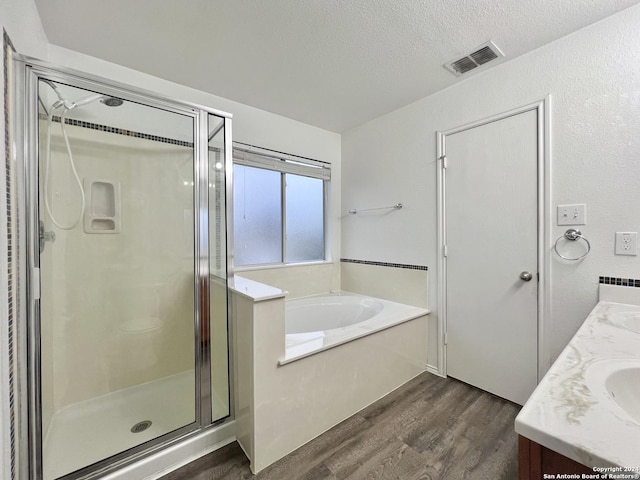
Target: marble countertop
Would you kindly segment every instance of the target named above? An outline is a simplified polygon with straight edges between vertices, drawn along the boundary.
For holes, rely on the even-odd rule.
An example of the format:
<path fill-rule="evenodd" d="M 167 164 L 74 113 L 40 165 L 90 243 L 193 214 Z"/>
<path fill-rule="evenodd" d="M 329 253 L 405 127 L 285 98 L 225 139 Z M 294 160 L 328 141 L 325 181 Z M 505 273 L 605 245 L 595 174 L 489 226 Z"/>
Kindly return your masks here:
<path fill-rule="evenodd" d="M 240 295 L 257 302 L 279 298 L 284 298 L 287 294 L 287 292 L 278 288 L 254 281 L 247 278 L 236 275 L 231 279 L 229 281 L 229 288 Z"/>
<path fill-rule="evenodd" d="M 516 433 L 589 467 L 640 467 L 640 424 L 635 421 L 618 405 L 610 397 L 604 386 L 604 382 L 593 373 L 612 361 L 637 367 L 640 357 L 640 334 L 625 328 L 623 320 L 631 316 L 640 316 L 640 305 L 600 301 L 591 312 L 578 331 L 539 384 L 517 417 L 515 423 Z"/>

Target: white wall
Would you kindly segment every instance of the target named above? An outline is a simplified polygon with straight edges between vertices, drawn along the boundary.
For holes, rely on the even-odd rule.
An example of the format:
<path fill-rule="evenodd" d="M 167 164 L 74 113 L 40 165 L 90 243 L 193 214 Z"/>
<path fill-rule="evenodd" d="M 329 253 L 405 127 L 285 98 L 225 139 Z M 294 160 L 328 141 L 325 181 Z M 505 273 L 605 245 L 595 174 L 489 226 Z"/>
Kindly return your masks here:
<path fill-rule="evenodd" d="M 555 359 L 597 301 L 598 275 L 640 278 L 640 257 L 613 256 L 614 231 L 640 231 L 640 108 L 640 6 L 636 6 L 535 51 L 465 80 L 452 87 L 347 132 L 343 136 L 343 177 L 342 200 L 344 208 L 390 205 L 402 201 L 405 207 L 371 223 L 352 218 L 342 224 L 342 256 L 347 258 L 429 265 L 431 279 L 429 293 L 430 306 L 429 363 L 436 366 L 437 285 L 436 190 L 436 130 L 445 130 L 542 99 L 549 93 L 553 96 L 552 127 L 552 210 L 557 204 L 587 203 L 588 223 L 582 230 L 592 244 L 592 251 L 581 263 L 562 263 L 555 255 L 552 264 L 551 317 L 546 319 L 546 361 Z M 552 239 L 558 237 L 566 228 L 556 226 L 553 217 Z"/>
<path fill-rule="evenodd" d="M 2 297 L 0 304 L 0 452 L 0 477 L 10 479 L 9 406 L 8 372 L 9 368 L 7 350 L 8 339 L 7 274 L 7 240 L 5 227 L 7 223 L 6 210 L 6 175 L 4 166 L 6 157 L 4 138 L 0 144 L 0 158 L 2 158 L 2 178 L 0 182 L 0 223 L 3 232 L 0 236 L 0 290 Z M 20 52 L 45 59 L 48 55 L 48 42 L 35 7 L 33 0 L 3 0 L 0 4 L 0 28 L 6 31 L 16 49 Z M 4 105 L 4 92 L 5 88 L 3 75 L 0 93 L 0 105 Z M 0 128 L 2 132 L 6 131 L 4 113 L 0 118 Z"/>
<path fill-rule="evenodd" d="M 233 134 L 234 140 L 330 162 L 340 162 L 340 135 L 308 125 L 262 110 L 140 72 L 54 45 L 49 45 L 49 59 L 52 63 L 73 68 L 78 70 L 181 100 L 189 101 L 232 113 L 234 117 Z"/>

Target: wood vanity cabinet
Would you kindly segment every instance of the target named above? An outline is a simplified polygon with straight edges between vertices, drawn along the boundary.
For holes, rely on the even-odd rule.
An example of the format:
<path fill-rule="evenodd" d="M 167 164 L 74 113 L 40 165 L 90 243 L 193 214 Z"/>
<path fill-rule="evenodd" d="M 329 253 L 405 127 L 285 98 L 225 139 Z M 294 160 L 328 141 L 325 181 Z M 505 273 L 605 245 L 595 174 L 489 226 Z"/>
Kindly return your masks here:
<path fill-rule="evenodd" d="M 518 480 L 543 480 L 543 474 L 593 474 L 593 469 L 577 462 L 545 447 L 522 436 L 519 436 L 518 455 Z"/>

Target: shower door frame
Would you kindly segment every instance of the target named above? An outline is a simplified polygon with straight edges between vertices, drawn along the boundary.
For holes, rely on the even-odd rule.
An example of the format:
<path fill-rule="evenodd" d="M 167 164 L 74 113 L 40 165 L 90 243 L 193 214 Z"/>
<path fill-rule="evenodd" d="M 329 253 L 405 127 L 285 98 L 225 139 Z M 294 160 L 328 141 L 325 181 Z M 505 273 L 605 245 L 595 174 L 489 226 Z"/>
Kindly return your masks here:
<path fill-rule="evenodd" d="M 43 468 L 42 450 L 43 446 L 40 359 L 40 328 L 39 171 L 38 115 L 38 81 L 44 79 L 67 84 L 192 118 L 194 149 L 193 169 L 194 181 L 193 204 L 194 262 L 194 329 L 195 421 L 189 424 L 58 478 L 66 480 L 90 479 L 122 468 L 212 428 L 216 428 L 234 419 L 232 377 L 228 374 L 229 392 L 229 416 L 212 423 L 212 404 L 208 402 L 211 386 L 210 327 L 209 308 L 210 304 L 209 203 L 208 114 L 224 119 L 225 179 L 225 222 L 233 218 L 232 197 L 232 114 L 197 104 L 174 100 L 148 91 L 21 55 L 15 53 L 13 60 L 15 93 L 13 129 L 16 197 L 18 206 L 18 263 L 19 304 L 17 309 L 16 336 L 17 365 L 27 365 L 16 372 L 18 397 L 15 403 L 17 432 L 16 445 L 16 461 L 20 472 L 27 472 L 30 480 L 42 480 Z M 232 230 L 227 227 L 226 236 L 227 283 L 232 276 L 233 266 L 231 250 Z M 227 333 L 227 353 L 231 373 L 230 337 Z"/>

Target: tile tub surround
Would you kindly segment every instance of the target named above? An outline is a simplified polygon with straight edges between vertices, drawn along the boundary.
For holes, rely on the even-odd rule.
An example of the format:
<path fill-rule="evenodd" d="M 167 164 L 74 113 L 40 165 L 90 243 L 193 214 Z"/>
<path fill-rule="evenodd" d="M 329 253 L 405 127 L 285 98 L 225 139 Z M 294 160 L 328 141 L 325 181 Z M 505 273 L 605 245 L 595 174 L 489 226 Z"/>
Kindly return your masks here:
<path fill-rule="evenodd" d="M 284 291 L 271 287 L 261 288 L 253 282 L 245 284 L 237 276 L 231 290 L 232 320 L 234 328 L 234 396 L 238 442 L 251 461 L 251 471 L 258 472 L 405 383 L 426 370 L 426 315 L 376 333 L 282 366 L 277 362 L 285 356 Z"/>
<path fill-rule="evenodd" d="M 340 271 L 340 262 L 320 262 L 305 264 L 293 264 L 264 267 L 242 267 L 235 272 L 244 278 L 248 279 L 278 288 L 287 292 L 287 299 L 308 296 L 341 288 Z"/>
<path fill-rule="evenodd" d="M 640 314 L 640 305 L 617 303 L 601 300 L 596 306 L 540 383 L 517 417 L 515 423 L 516 433 L 589 467 L 640 467 L 640 424 L 635 422 L 602 391 L 591 390 L 587 384 L 593 374 L 591 367 L 609 359 L 624 360 L 631 366 L 640 359 L 640 334 L 624 328 L 615 316 L 625 311 Z M 601 299 L 606 298 L 606 291 L 602 287 L 623 288 L 635 294 L 635 289 L 601 284 Z"/>
<path fill-rule="evenodd" d="M 410 265 L 373 261 L 356 260 L 343 258 L 340 263 L 341 289 L 352 292 L 424 308 L 429 308 L 428 295 L 428 266 Z"/>

